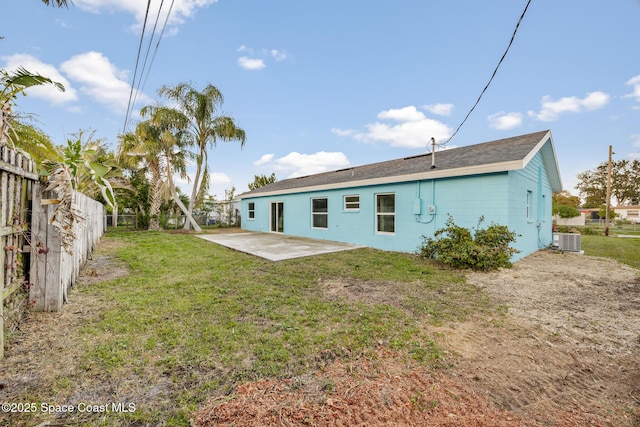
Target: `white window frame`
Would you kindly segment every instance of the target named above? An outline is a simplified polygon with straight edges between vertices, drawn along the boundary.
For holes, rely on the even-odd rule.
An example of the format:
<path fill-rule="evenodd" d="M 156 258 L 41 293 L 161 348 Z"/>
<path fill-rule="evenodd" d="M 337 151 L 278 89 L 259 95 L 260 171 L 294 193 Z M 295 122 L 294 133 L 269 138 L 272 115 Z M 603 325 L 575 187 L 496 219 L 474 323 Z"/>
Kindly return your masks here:
<path fill-rule="evenodd" d="M 328 197 L 315 197 L 311 199 L 311 224 L 312 228 L 317 229 L 328 229 Z M 326 205 L 324 212 L 316 212 L 314 206 L 314 200 L 324 200 Z M 315 220 L 316 216 L 325 216 L 326 226 L 320 227 L 315 225 Z"/>
<path fill-rule="evenodd" d="M 396 223 L 396 193 L 379 193 L 375 195 L 375 226 L 376 234 L 391 235 L 395 235 Z M 382 196 L 393 196 L 393 212 L 378 212 L 378 198 Z M 393 216 L 393 231 L 384 231 L 379 229 L 379 216 Z"/>
<path fill-rule="evenodd" d="M 254 220 L 255 218 L 255 202 L 249 202 L 247 203 L 247 207 L 248 219 L 250 220 Z"/>
<path fill-rule="evenodd" d="M 527 190 L 526 207 L 526 218 L 528 222 L 532 222 L 532 216 L 533 210 L 532 212 L 533 205 L 532 207 L 533 201 L 533 193 L 531 190 Z"/>
<path fill-rule="evenodd" d="M 360 210 L 360 195 L 358 194 L 353 194 L 349 195 L 345 195 L 343 198 L 343 207 L 344 211 L 351 211 L 351 212 Z M 347 201 L 347 198 L 357 198 L 357 201 Z"/>

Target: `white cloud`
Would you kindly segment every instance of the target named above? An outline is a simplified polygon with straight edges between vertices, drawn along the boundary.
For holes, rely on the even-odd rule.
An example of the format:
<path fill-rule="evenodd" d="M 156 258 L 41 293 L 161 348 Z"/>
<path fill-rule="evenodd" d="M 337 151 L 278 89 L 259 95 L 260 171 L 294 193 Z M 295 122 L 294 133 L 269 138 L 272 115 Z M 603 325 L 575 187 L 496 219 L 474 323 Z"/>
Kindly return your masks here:
<path fill-rule="evenodd" d="M 403 108 L 397 109 L 391 109 L 378 113 L 377 118 L 382 119 L 388 119 L 401 122 L 409 122 L 420 121 L 425 119 L 425 115 L 421 112 L 417 111 L 416 106 L 408 106 Z"/>
<path fill-rule="evenodd" d="M 286 52 L 276 49 L 272 49 L 270 52 L 272 57 L 277 61 L 281 61 L 287 59 L 288 56 Z"/>
<path fill-rule="evenodd" d="M 193 17 L 198 10 L 206 7 L 217 2 L 217 0 L 175 0 L 170 8 L 171 3 L 159 0 L 151 0 L 149 8 L 149 17 L 147 21 L 154 22 L 160 10 L 160 16 L 158 21 L 164 23 L 168 12 L 171 8 L 171 15 L 169 21 L 169 25 L 179 25 L 185 22 L 187 18 Z M 73 5 L 96 14 L 104 12 L 109 13 L 113 13 L 117 11 L 123 11 L 134 16 L 136 29 L 141 30 L 147 11 L 147 1 L 139 0 L 73 0 Z"/>
<path fill-rule="evenodd" d="M 637 75 L 626 82 L 626 85 L 632 86 L 633 90 L 634 91 L 630 94 L 625 95 L 624 98 L 634 98 L 637 100 L 636 101 L 640 102 L 640 75 Z"/>
<path fill-rule="evenodd" d="M 210 183 L 213 185 L 219 185 L 230 184 L 232 181 L 230 177 L 224 173 L 218 172 L 214 172 L 210 173 Z"/>
<path fill-rule="evenodd" d="M 253 163 L 253 165 L 257 166 L 261 166 L 262 165 L 267 164 L 272 161 L 273 157 L 274 159 L 274 154 L 266 154 L 262 156 L 261 157 L 261 158 Z"/>
<path fill-rule="evenodd" d="M 32 73 L 36 73 L 49 78 L 54 81 L 62 84 L 65 88 L 64 93 L 52 85 L 44 85 L 36 86 L 26 89 L 25 93 L 36 98 L 42 99 L 54 105 L 59 105 L 73 102 L 78 100 L 78 96 L 76 90 L 72 87 L 70 81 L 63 77 L 60 73 L 53 65 L 43 63 L 34 56 L 26 54 L 14 54 L 14 55 L 2 57 L 6 64 L 4 68 L 8 70 L 14 71 L 21 67 Z"/>
<path fill-rule="evenodd" d="M 414 106 L 410 106 L 397 109 L 391 109 L 380 112 L 376 117 L 382 120 L 393 120 L 392 124 L 378 122 L 367 124 L 365 132 L 360 132 L 348 130 L 332 129 L 332 132 L 342 136 L 351 136 L 357 140 L 365 142 L 379 141 L 387 143 L 393 147 L 423 148 L 428 145 L 432 137 L 440 142 L 446 139 L 452 134 L 452 130 L 445 124 L 439 121 L 428 118 Z"/>
<path fill-rule="evenodd" d="M 631 135 L 630 138 L 632 141 L 632 145 L 635 146 L 640 147 L 640 134 L 633 134 L 635 135 Z"/>
<path fill-rule="evenodd" d="M 266 61 L 274 60 L 277 62 L 283 61 L 288 58 L 288 54 L 286 51 L 279 49 L 269 49 L 263 48 L 259 49 L 255 49 L 249 46 L 242 45 L 235 50 L 246 54 L 238 59 L 238 65 L 249 70 L 259 70 L 264 68 L 268 65 Z"/>
<path fill-rule="evenodd" d="M 499 130 L 510 130 L 515 128 L 521 125 L 523 120 L 523 114 L 515 112 L 507 113 L 503 112 L 499 112 L 488 117 L 490 127 Z"/>
<path fill-rule="evenodd" d="M 245 56 L 241 56 L 243 57 L 238 58 L 238 65 L 248 70 L 259 70 L 265 68 L 266 66 L 263 60 L 255 58 L 250 58 Z"/>
<path fill-rule="evenodd" d="M 339 136 L 350 136 L 355 134 L 356 132 L 355 130 L 351 129 L 345 129 L 333 128 L 332 127 L 331 132 Z"/>
<path fill-rule="evenodd" d="M 346 167 L 351 164 L 345 154 L 341 152 L 329 152 L 322 151 L 311 154 L 304 154 L 296 152 L 292 152 L 283 157 L 273 160 L 273 156 L 266 162 L 260 164 L 265 165 L 280 174 L 288 174 L 287 178 L 302 176 L 329 171 Z"/>
<path fill-rule="evenodd" d="M 440 103 L 434 104 L 424 105 L 422 108 L 429 112 L 433 114 L 444 116 L 450 116 L 454 107 L 454 104 L 447 104 Z"/>
<path fill-rule="evenodd" d="M 129 99 L 131 88 L 127 81 L 127 72 L 118 70 L 105 56 L 98 52 L 92 51 L 77 55 L 62 64 L 60 68 L 68 78 L 81 84 L 80 91 L 85 93 L 97 102 L 102 104 L 117 112 L 121 112 L 126 109 Z M 144 94 L 137 94 L 137 101 L 141 103 L 148 103 L 152 100 Z"/>
<path fill-rule="evenodd" d="M 610 96 L 604 92 L 598 91 L 588 93 L 586 97 L 582 99 L 574 96 L 561 98 L 557 101 L 553 101 L 550 96 L 544 96 L 541 101 L 541 111 L 537 113 L 530 111 L 529 115 L 541 121 L 550 122 L 558 119 L 561 114 L 566 113 L 579 113 L 587 111 L 593 111 L 603 107 L 610 101 Z"/>

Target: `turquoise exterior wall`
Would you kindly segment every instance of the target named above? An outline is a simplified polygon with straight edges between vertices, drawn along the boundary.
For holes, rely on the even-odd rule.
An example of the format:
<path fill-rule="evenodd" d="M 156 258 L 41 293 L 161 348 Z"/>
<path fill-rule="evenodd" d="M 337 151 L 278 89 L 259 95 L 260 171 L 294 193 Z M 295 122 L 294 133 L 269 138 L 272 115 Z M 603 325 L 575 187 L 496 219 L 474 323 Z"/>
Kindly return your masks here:
<path fill-rule="evenodd" d="M 509 203 L 506 196 L 509 185 L 509 176 L 507 172 L 462 178 L 452 178 L 322 191 L 307 192 L 285 195 L 248 198 L 242 200 L 242 227 L 248 231 L 270 232 L 270 202 L 284 202 L 284 234 L 359 244 L 385 250 L 408 252 L 415 252 L 422 241 L 422 236 L 432 236 L 437 229 L 444 227 L 450 212 L 457 225 L 471 228 L 476 226 L 481 215 L 486 216 L 485 224 L 496 223 L 504 224 L 508 222 Z M 376 233 L 376 194 L 395 193 L 395 232 L 391 234 Z M 328 198 L 328 228 L 312 228 L 312 198 Z M 344 196 L 360 195 L 360 208 L 356 211 L 344 210 Z M 254 203 L 254 219 L 248 219 L 248 203 Z M 429 206 L 435 206 L 435 215 L 429 214 Z"/>
<path fill-rule="evenodd" d="M 509 220 L 506 224 L 520 235 L 514 247 L 521 251 L 514 259 L 518 259 L 539 249 L 548 246 L 552 243 L 552 189 L 543 163 L 541 154 L 537 153 L 525 169 L 509 172 Z M 527 194 L 530 194 L 529 209 L 527 214 Z"/>

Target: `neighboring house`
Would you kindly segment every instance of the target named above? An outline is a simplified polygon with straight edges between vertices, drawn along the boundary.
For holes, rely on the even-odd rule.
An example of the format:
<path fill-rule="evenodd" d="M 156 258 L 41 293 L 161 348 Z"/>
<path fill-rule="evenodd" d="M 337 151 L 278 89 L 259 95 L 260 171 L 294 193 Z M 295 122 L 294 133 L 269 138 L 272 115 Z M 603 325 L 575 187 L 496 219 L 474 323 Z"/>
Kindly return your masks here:
<path fill-rule="evenodd" d="M 484 227 L 493 223 L 507 226 L 518 235 L 514 247 L 521 251 L 513 260 L 520 258 L 552 243 L 552 193 L 562 191 L 562 186 L 551 131 L 542 131 L 531 134 L 446 150 L 404 158 L 279 181 L 238 196 L 241 200 L 242 229 L 269 232 L 359 244 L 390 251 L 415 252 L 422 241 L 422 236 L 433 236 L 435 231 L 444 227 L 450 213 L 457 225 L 470 228 L 476 226 L 481 215 L 485 218 Z"/>
<path fill-rule="evenodd" d="M 614 207 L 613 209 L 616 214 L 616 219 L 624 219 L 630 222 L 635 223 L 640 223 L 640 205 L 633 205 L 631 206 L 622 206 Z"/>
<path fill-rule="evenodd" d="M 208 214 L 207 222 L 212 221 L 216 223 L 221 223 L 227 225 L 236 225 L 240 214 L 240 202 L 237 198 L 232 200 L 215 201 L 213 211 Z"/>

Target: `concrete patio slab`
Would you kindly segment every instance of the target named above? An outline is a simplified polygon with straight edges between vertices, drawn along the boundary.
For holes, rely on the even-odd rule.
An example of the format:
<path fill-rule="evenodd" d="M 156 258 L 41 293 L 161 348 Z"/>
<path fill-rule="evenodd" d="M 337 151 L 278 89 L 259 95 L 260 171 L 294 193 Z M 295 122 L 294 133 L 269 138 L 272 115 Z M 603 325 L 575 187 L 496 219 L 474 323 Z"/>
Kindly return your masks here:
<path fill-rule="evenodd" d="M 244 233 L 216 234 L 200 234 L 195 236 L 214 243 L 246 253 L 273 261 L 277 261 L 355 249 L 365 247 L 351 244 L 284 235 L 275 233 L 263 233 L 248 232 Z"/>

